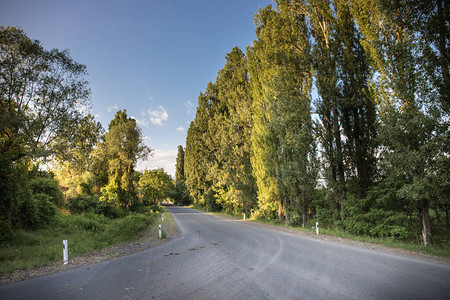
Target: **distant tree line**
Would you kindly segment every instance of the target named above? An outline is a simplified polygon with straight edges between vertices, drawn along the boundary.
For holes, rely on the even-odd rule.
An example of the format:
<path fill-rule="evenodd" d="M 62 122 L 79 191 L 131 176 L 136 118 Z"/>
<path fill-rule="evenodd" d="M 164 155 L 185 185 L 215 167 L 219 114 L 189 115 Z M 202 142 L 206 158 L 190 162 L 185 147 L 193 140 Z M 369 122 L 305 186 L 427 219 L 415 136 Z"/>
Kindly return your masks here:
<path fill-rule="evenodd" d="M 162 169 L 141 172 L 135 171 L 137 160 L 151 157 L 153 150 L 143 143 L 141 131 L 133 118 L 128 117 L 125 110 L 118 111 L 106 130 L 88 112 L 90 101 L 90 90 L 86 79 L 86 67 L 74 61 L 67 50 L 45 50 L 39 41 L 31 40 L 21 29 L 12 27 L 0 27 L 0 243 L 7 242 L 13 231 L 22 229 L 31 230 L 52 224 L 59 213 L 95 213 L 113 218 L 123 216 L 133 211 L 142 211 L 174 194 L 173 179 Z"/>
<path fill-rule="evenodd" d="M 433 235 L 449 228 L 450 193 L 449 70 L 449 6 L 442 0 L 423 1 L 335 0 L 278 0 L 274 9 L 271 5 L 259 10 L 255 17 L 257 39 L 247 48 L 246 55 L 237 47 L 227 54 L 225 66 L 220 70 L 214 83 L 209 82 L 204 92 L 200 94 L 195 118 L 188 129 L 184 162 L 184 181 L 194 202 L 212 209 L 251 214 L 256 217 L 281 220 L 289 224 L 306 226 L 308 218 L 315 217 L 323 226 L 337 227 L 354 234 L 405 239 L 420 237 L 424 245 L 431 244 Z"/>

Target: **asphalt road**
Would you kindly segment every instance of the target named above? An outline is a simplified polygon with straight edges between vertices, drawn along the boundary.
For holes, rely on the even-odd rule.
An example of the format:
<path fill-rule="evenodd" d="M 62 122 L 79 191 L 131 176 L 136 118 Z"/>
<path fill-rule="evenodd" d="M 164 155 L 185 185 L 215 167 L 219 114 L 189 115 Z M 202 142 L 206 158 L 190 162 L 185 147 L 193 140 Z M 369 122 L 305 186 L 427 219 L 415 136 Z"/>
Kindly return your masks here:
<path fill-rule="evenodd" d="M 242 222 L 225 219 L 182 207 L 168 207 L 183 233 L 182 237 L 143 252 L 64 272 L 0 287 L 0 299 L 195 299 L 450 299 L 450 265 L 430 262 L 412 258 L 389 254 L 332 242 L 319 241 L 296 235 L 266 229 Z"/>

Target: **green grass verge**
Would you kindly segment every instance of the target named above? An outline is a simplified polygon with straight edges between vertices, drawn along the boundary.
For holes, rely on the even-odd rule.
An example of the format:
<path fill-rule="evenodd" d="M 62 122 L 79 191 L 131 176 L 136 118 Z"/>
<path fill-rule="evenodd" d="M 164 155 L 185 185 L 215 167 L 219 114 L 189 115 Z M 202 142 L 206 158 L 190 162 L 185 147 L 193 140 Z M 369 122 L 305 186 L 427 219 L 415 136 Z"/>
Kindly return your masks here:
<path fill-rule="evenodd" d="M 137 238 L 142 234 L 142 231 L 155 221 L 161 214 L 147 212 L 149 213 L 132 213 L 123 218 L 117 219 L 113 219 L 93 214 L 89 214 L 58 216 L 58 218 L 50 227 L 34 231 L 18 231 L 14 232 L 12 241 L 0 248 L 0 274 L 12 273 L 15 270 L 31 268 L 50 264 L 56 261 L 62 261 L 63 248 L 62 241 L 68 239 L 69 258 L 80 255 Z"/>
<path fill-rule="evenodd" d="M 378 238 L 367 236 L 357 236 L 338 229 L 320 228 L 320 234 L 339 237 L 362 242 L 377 244 L 393 248 L 397 248 L 421 253 L 450 258 L 450 231 L 435 232 L 433 238 L 439 242 L 427 247 L 425 247 L 417 241 L 402 241 L 391 238 Z M 303 231 L 312 232 L 316 231 L 310 227 L 315 226 L 315 220 L 309 220 L 308 224 L 305 228 L 294 226 L 285 225 L 284 223 L 272 220 L 258 219 L 248 219 L 249 221 L 262 223 L 287 228 L 291 228 Z M 244 217 L 241 215 L 230 214 L 223 212 L 208 212 L 221 216 L 231 216 L 239 218 Z M 206 212 L 206 208 L 199 206 L 191 206 L 192 208 Z"/>

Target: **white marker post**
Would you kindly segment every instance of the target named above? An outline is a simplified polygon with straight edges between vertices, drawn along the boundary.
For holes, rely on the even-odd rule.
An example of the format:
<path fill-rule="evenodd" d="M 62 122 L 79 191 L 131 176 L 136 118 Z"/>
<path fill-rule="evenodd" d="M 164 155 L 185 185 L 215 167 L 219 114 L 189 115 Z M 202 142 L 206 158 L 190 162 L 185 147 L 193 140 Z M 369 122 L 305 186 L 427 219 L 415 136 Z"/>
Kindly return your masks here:
<path fill-rule="evenodd" d="M 68 244 L 67 240 L 63 240 L 63 253 L 64 265 L 67 265 L 69 263 L 68 260 Z"/>
<path fill-rule="evenodd" d="M 316 222 L 316 235 L 319 235 L 319 222 Z"/>
<path fill-rule="evenodd" d="M 162 214 L 162 223 L 164 220 L 164 214 Z"/>
<path fill-rule="evenodd" d="M 244 212 L 243 220 L 246 220 L 246 216 Z"/>
<path fill-rule="evenodd" d="M 162 235 L 162 227 L 160 223 L 159 228 L 159 239 L 161 239 Z"/>

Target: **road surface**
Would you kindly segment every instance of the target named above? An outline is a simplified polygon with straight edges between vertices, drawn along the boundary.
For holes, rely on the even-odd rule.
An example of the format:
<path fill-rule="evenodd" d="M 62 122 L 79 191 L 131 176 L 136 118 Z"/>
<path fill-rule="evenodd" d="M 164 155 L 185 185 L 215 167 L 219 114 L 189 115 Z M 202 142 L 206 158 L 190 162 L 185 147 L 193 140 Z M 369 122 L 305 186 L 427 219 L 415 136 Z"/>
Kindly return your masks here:
<path fill-rule="evenodd" d="M 192 299 L 450 299 L 450 265 L 425 261 L 413 258 L 394 255 L 337 243 L 316 240 L 301 236 L 271 230 L 246 223 L 218 217 L 182 207 L 168 207 L 183 233 L 182 237 L 143 252 L 64 272 L 0 287 L 0 299 Z"/>

